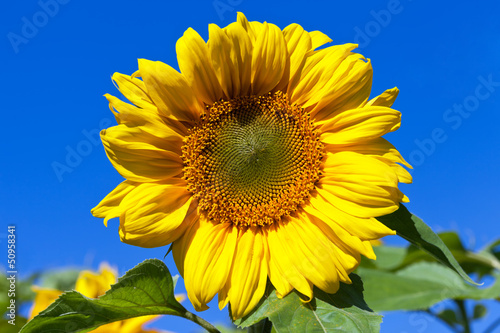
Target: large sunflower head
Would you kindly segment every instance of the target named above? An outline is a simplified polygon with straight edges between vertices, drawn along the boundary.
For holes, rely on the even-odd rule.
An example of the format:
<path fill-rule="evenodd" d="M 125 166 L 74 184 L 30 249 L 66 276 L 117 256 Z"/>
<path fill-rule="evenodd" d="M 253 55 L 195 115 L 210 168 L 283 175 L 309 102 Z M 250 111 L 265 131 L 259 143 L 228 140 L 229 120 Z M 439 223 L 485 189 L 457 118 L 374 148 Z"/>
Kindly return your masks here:
<path fill-rule="evenodd" d="M 211 23 L 207 43 L 192 29 L 187 30 L 176 45 L 180 72 L 163 63 L 140 59 L 138 71 L 131 76 L 115 73 L 113 79 L 130 104 L 106 94 L 118 125 L 100 132 L 107 156 L 125 180 L 93 209 L 93 215 L 106 219 L 120 217 L 119 233 L 123 242 L 144 247 L 156 247 L 173 243 L 173 255 L 178 268 L 184 278 L 189 298 L 197 310 L 203 310 L 217 293 L 221 308 L 230 303 L 233 318 L 239 318 L 250 312 L 263 295 L 268 278 L 281 298 L 295 288 L 308 299 L 313 298 L 313 285 L 329 293 L 337 292 L 340 282 L 350 283 L 349 274 L 359 265 L 360 255 L 375 259 L 370 241 L 394 233 L 374 218 L 394 212 L 407 199 L 398 189 L 398 182 L 411 182 L 411 176 L 401 165 L 409 166 L 394 147 L 381 136 L 400 127 L 400 112 L 391 108 L 398 92 L 397 87 L 369 100 L 372 78 L 372 68 L 369 60 L 354 51 L 356 44 L 337 45 L 319 48 L 332 40 L 320 31 L 307 32 L 299 25 L 293 23 L 282 30 L 273 24 L 249 21 L 239 12 L 237 21 L 222 29 Z"/>

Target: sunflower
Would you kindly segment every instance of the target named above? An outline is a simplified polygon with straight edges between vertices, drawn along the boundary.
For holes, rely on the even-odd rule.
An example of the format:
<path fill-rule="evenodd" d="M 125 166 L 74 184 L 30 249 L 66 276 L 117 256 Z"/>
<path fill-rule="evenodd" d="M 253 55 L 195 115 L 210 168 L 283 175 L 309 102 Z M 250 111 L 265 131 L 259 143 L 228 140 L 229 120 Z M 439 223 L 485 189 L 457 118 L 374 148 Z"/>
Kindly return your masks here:
<path fill-rule="evenodd" d="M 137 72 L 130 76 L 116 73 L 111 77 L 131 104 L 109 95 L 105 95 L 119 125 L 101 131 L 101 136 L 108 158 L 125 179 L 91 211 L 94 216 L 103 218 L 106 225 L 109 218 L 120 217 L 119 234 L 123 242 L 142 247 L 158 247 L 172 243 L 173 258 L 184 280 L 189 298 L 196 310 L 204 310 L 217 293 L 220 309 L 229 303 L 233 319 L 241 318 L 252 310 L 262 297 L 269 279 L 280 298 L 295 289 L 310 301 L 314 285 L 328 293 L 336 293 L 340 282 L 351 283 L 349 275 L 359 264 L 361 255 L 375 259 L 370 241 L 395 233 L 374 218 L 398 210 L 399 203 L 409 201 L 398 188 L 398 182 L 411 183 L 411 176 L 401 164 L 410 167 L 395 148 L 381 136 L 400 127 L 401 113 L 391 108 L 399 89 L 393 88 L 370 100 L 372 69 L 370 60 L 353 51 L 358 45 L 348 44 L 319 48 L 332 40 L 320 31 L 307 32 L 300 25 L 292 24 L 281 30 L 273 24 L 248 21 L 242 13 L 238 13 L 237 20 L 223 29 L 211 23 L 207 43 L 192 28 L 188 29 L 176 44 L 179 71 L 162 62 L 139 59 Z"/>
<path fill-rule="evenodd" d="M 94 272 L 86 270 L 81 272 L 76 281 L 75 290 L 79 292 L 83 295 L 90 298 L 96 298 L 102 295 L 111 288 L 111 285 L 117 283 L 117 275 L 114 269 L 104 262 L 99 266 L 99 272 Z M 150 316 L 143 316 L 115 322 L 101 326 L 91 332 L 98 333 L 112 333 L 116 332 L 127 333 L 158 333 L 162 332 L 167 333 L 166 331 L 162 331 L 145 329 L 141 327 L 160 316 L 152 315 Z M 31 287 L 36 294 L 30 315 L 30 320 L 56 300 L 64 292 L 59 290 L 37 287 L 38 286 Z M 185 297 L 182 294 L 175 297 L 180 301 Z"/>

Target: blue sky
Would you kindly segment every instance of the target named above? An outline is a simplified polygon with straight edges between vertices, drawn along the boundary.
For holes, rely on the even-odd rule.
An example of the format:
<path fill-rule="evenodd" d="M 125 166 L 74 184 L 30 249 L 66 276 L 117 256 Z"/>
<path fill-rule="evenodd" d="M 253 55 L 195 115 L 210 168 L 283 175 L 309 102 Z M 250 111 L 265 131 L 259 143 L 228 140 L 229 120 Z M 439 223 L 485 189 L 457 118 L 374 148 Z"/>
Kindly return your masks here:
<path fill-rule="evenodd" d="M 129 74 L 137 69 L 137 58 L 160 60 L 177 68 L 175 42 L 189 26 L 207 39 L 209 22 L 224 26 L 235 20 L 237 11 L 243 11 L 250 20 L 273 22 L 282 28 L 291 23 L 299 23 L 307 30 L 319 30 L 329 35 L 337 44 L 355 42 L 360 44 L 360 52 L 371 59 L 374 68 L 373 95 L 398 85 L 401 91 L 394 107 L 403 113 L 402 128 L 387 137 L 415 167 L 413 171 L 414 184 L 401 186 L 412 202 L 407 206 L 436 230 L 458 230 L 468 244 L 477 248 L 499 237 L 497 200 L 500 181 L 498 176 L 500 137 L 498 133 L 500 90 L 500 40 L 499 2 L 485 1 L 473 6 L 467 2 L 411 0 L 334 2 L 330 1 L 257 1 L 243 0 L 191 1 L 132 1 L 26 0 L 6 2 L 0 14 L 0 53 L 3 59 L 2 108 L 3 117 L 0 171 L 0 241 L 4 243 L 8 224 L 17 225 L 18 268 L 22 277 L 35 271 L 70 266 L 97 268 L 100 261 L 107 261 L 117 266 L 121 274 L 145 258 L 162 258 L 168 248 L 144 249 L 120 243 L 117 231 L 118 221 L 112 221 L 106 229 L 101 220 L 91 216 L 90 209 L 122 180 L 107 159 L 95 133 L 115 123 L 103 94 L 118 94 L 110 79 L 114 71 Z M 410 314 L 395 313 L 385 316 L 383 330 L 394 332 L 440 332 L 443 327 L 435 321 Z M 156 326 L 180 332 L 194 331 L 197 327 L 184 320 L 168 317 L 158 322 Z M 220 312 L 215 306 L 201 316 L 213 322 L 228 322 L 227 311 Z M 169 256 L 166 262 L 172 272 L 177 272 Z M 390 238 L 389 243 L 405 244 L 399 240 Z"/>

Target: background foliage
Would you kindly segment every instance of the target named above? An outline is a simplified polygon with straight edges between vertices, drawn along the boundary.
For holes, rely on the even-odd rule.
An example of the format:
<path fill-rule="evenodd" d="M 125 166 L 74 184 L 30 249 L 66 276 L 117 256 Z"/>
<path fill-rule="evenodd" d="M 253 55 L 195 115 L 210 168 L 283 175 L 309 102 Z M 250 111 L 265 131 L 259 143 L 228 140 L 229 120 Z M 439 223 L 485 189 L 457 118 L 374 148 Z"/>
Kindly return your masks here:
<path fill-rule="evenodd" d="M 378 260 L 364 260 L 355 273 L 351 274 L 352 285 L 343 284 L 336 294 L 328 294 L 316 289 L 314 300 L 305 303 L 302 295 L 295 291 L 280 300 L 269 283 L 264 297 L 256 308 L 247 316 L 234 322 L 239 328 L 247 328 L 249 332 L 332 332 L 379 332 L 383 317 L 378 312 L 403 310 L 423 312 L 442 321 L 451 331 L 467 333 L 471 332 L 472 323 L 486 316 L 488 309 L 482 302 L 486 300 L 500 300 L 500 240 L 488 245 L 479 252 L 468 251 L 456 233 L 448 232 L 437 235 L 420 219 L 409 212 L 403 204 L 397 212 L 378 219 L 394 229 L 411 243 L 407 248 L 381 245 L 375 247 Z M 163 314 L 183 317 L 199 324 L 211 332 L 218 332 L 218 330 L 187 310 L 174 299 L 174 282 L 168 269 L 162 261 L 150 258 L 129 271 L 104 295 L 97 299 L 89 299 L 74 291 L 68 291 L 24 327 L 20 332 L 31 333 L 56 331 L 75 332 L 87 332 L 103 324 L 143 315 Z M 42 285 L 65 289 L 75 280 L 75 272 L 70 270 L 59 274 L 49 273 L 41 276 Z M 36 276 L 19 284 L 20 302 L 30 301 L 33 295 L 28 288 Z M 493 331 L 500 323 L 500 316 L 485 331 Z M 479 281 L 480 287 L 469 276 Z M 3 305 L 10 300 L 1 300 Z M 435 304 L 441 304 L 438 311 Z"/>

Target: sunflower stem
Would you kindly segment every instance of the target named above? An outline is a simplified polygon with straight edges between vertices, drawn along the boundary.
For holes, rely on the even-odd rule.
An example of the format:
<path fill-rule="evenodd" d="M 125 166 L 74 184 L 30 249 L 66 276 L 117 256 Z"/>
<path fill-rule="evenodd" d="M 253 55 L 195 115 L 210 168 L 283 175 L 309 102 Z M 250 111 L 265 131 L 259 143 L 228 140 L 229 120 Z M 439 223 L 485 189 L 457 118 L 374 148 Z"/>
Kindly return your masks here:
<path fill-rule="evenodd" d="M 202 318 L 188 311 L 187 311 L 181 316 L 183 317 L 191 321 L 192 321 L 205 329 L 209 332 L 212 333 L 221 333 L 218 329 L 208 322 Z"/>
<path fill-rule="evenodd" d="M 463 332 L 466 333 L 471 333 L 470 323 L 469 320 L 465 306 L 465 304 L 464 300 L 455 300 L 456 304 L 457 304 L 460 311 L 463 322 L 464 330 Z"/>

